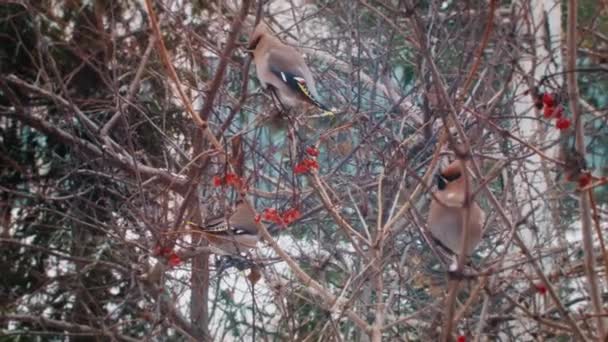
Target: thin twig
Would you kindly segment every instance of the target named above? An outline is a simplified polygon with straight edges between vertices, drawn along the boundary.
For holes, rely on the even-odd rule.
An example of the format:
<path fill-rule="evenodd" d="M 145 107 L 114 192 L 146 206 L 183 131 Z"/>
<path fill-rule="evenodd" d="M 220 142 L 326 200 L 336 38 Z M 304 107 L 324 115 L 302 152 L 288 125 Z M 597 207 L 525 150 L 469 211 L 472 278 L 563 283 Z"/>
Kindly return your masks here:
<path fill-rule="evenodd" d="M 568 0 L 568 7 L 567 36 L 567 67 L 571 72 L 567 73 L 567 80 L 570 109 L 573 115 L 575 135 L 575 145 L 577 153 L 584 159 L 586 154 L 584 128 L 584 120 L 579 109 L 579 94 L 577 80 L 576 64 L 577 52 L 577 29 L 578 1 L 574 0 Z M 589 191 L 583 192 L 579 198 L 579 202 L 582 230 L 582 238 L 584 253 L 584 258 L 590 296 L 594 312 L 597 316 L 596 321 L 598 332 L 598 339 L 603 341 L 606 336 L 604 324 L 602 302 L 595 266 L 590 202 Z"/>

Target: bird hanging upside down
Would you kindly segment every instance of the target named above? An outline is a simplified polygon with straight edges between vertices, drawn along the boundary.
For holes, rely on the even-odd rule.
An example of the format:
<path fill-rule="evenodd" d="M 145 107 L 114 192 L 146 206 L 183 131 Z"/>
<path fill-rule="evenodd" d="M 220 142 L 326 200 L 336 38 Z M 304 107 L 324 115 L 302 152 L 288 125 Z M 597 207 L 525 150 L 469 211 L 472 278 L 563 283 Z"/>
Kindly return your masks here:
<path fill-rule="evenodd" d="M 462 161 L 456 160 L 450 164 L 436 176 L 437 184 L 437 190 L 434 194 L 436 198 L 432 199 L 428 219 L 428 227 L 433 237 L 444 247 L 457 256 L 461 251 L 463 228 L 463 221 L 467 209 L 463 207 L 465 203 L 465 177 L 468 177 L 469 189 L 472 189 L 472 184 Z M 468 209 L 469 213 L 468 222 L 468 233 L 466 246 L 465 250 L 466 256 L 470 256 L 479 243 L 482 237 L 485 214 L 476 202 L 472 201 Z M 449 269 L 453 271 L 456 265 L 452 264 Z"/>

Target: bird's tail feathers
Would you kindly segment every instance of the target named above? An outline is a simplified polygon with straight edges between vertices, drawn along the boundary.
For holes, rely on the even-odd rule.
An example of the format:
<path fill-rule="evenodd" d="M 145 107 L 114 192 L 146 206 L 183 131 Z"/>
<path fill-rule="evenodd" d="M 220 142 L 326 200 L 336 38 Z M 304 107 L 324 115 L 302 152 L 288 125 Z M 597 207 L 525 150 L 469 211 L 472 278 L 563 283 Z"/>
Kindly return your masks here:
<path fill-rule="evenodd" d="M 307 101 L 324 111 L 324 114 L 329 115 L 334 115 L 333 111 L 324 105 L 316 99 L 316 94 L 311 90 L 303 77 L 295 75 L 292 73 L 280 70 L 276 68 L 271 67 L 271 71 L 285 83 L 289 87 L 293 90 L 300 93 Z"/>
<path fill-rule="evenodd" d="M 297 82 L 298 86 L 300 90 L 305 96 L 308 100 L 311 103 L 323 111 L 323 116 L 334 116 L 335 114 L 332 110 L 317 100 L 313 94 L 312 94 L 304 82 Z"/>

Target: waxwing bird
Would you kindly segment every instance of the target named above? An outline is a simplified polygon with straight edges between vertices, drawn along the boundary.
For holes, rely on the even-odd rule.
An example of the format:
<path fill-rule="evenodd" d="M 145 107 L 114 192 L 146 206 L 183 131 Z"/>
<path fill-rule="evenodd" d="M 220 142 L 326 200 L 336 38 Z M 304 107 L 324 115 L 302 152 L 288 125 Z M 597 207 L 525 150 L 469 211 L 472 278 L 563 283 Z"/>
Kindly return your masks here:
<path fill-rule="evenodd" d="M 296 107 L 304 103 L 316 106 L 324 111 L 328 115 L 333 115 L 332 111 L 318 101 L 318 95 L 312 74 L 300 53 L 294 48 L 283 43 L 271 33 L 266 24 L 260 22 L 256 27 L 250 37 L 248 48 L 253 54 L 257 75 L 264 88 L 270 88 L 280 101 L 281 105 L 289 107 Z"/>
<path fill-rule="evenodd" d="M 434 193 L 435 197 L 431 202 L 428 220 L 428 226 L 431 233 L 436 240 L 444 247 L 448 249 L 455 254 L 460 253 L 462 240 L 463 228 L 463 220 L 465 213 L 463 206 L 465 202 L 465 177 L 469 177 L 464 166 L 462 161 L 456 160 L 440 171 L 436 177 L 438 190 Z M 477 203 L 473 201 L 470 205 L 469 210 L 469 221 L 467 243 L 465 251 L 467 256 L 471 255 L 481 239 L 485 215 Z M 472 190 L 472 184 L 469 180 L 469 186 Z"/>
<path fill-rule="evenodd" d="M 189 225 L 199 230 L 209 242 L 213 246 L 218 248 L 230 255 L 236 255 L 256 247 L 259 237 L 257 226 L 255 219 L 255 213 L 250 210 L 244 202 L 238 202 L 233 213 L 227 219 L 224 215 L 208 219 L 204 225 L 199 225 L 189 222 Z"/>

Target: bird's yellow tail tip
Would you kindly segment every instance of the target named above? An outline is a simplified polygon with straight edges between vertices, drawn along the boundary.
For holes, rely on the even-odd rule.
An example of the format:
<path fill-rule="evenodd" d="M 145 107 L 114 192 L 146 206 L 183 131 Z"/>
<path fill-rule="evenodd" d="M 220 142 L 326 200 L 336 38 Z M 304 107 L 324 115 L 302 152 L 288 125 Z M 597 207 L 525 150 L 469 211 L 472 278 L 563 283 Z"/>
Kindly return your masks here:
<path fill-rule="evenodd" d="M 323 118 L 328 117 L 335 118 L 335 113 L 332 111 L 323 111 L 321 114 L 311 115 L 308 116 L 308 118 Z"/>

